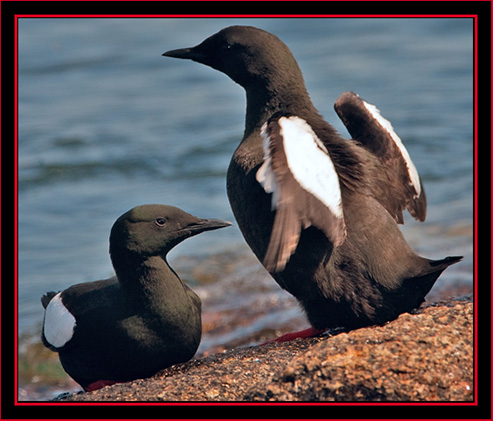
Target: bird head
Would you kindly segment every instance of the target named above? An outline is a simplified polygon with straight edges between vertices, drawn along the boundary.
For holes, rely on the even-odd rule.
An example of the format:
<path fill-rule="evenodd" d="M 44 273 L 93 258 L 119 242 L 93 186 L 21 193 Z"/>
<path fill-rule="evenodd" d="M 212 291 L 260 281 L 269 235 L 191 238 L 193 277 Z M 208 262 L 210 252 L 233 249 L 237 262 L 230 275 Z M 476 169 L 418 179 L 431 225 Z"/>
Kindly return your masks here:
<path fill-rule="evenodd" d="M 231 226 L 230 222 L 214 219 L 202 219 L 189 214 L 178 208 L 166 205 L 141 205 L 130 210 L 117 219 L 112 228 L 110 236 L 110 252 L 112 256 L 122 250 L 126 250 L 146 257 L 153 256 L 160 256 L 165 257 L 170 250 L 185 239 L 205 231 L 218 229 L 224 227 Z"/>
<path fill-rule="evenodd" d="M 231 26 L 224 29 L 206 39 L 195 47 L 172 50 L 165 52 L 163 56 L 192 60 L 209 66 L 226 74 L 236 82 L 246 88 L 270 81 L 276 74 L 284 73 L 284 77 L 294 69 L 297 77 L 302 77 L 301 72 L 292 54 L 288 48 L 280 39 L 266 31 L 250 26 Z"/>

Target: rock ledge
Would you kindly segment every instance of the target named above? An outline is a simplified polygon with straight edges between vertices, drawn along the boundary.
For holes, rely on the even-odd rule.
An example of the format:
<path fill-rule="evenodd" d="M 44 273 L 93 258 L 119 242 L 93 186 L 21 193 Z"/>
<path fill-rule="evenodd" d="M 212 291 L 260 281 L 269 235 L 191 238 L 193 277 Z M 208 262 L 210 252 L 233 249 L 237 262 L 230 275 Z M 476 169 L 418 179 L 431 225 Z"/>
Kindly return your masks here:
<path fill-rule="evenodd" d="M 194 360 L 165 369 L 151 378 L 106 387 L 94 392 L 65 395 L 55 399 L 61 401 L 307 401 L 474 401 L 473 332 L 474 310 L 470 297 L 436 303 L 423 307 L 414 314 L 402 314 L 398 319 L 383 326 L 377 326 L 306 340 L 297 340 L 286 343 L 240 348 Z"/>

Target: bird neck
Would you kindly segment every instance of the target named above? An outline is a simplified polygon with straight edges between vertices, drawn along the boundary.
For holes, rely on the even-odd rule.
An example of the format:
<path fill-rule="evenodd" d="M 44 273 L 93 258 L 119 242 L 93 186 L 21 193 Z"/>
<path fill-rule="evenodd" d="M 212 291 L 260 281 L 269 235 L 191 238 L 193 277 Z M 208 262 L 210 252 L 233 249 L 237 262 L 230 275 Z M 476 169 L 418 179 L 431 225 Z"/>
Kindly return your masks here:
<path fill-rule="evenodd" d="M 132 302 L 142 304 L 154 311 L 160 311 L 171 302 L 175 305 L 176 301 L 186 303 L 188 296 L 184 285 L 181 280 L 168 264 L 165 257 L 157 256 L 143 257 L 130 252 L 116 259 L 112 258 L 115 271 L 122 289 Z"/>
<path fill-rule="evenodd" d="M 276 112 L 282 112 L 297 115 L 303 118 L 308 115 L 318 115 L 318 112 L 311 101 L 302 77 L 285 80 L 277 80 L 275 84 L 270 80 L 266 82 L 245 88 L 247 100 L 247 107 L 244 138 L 246 138 L 254 132 L 259 131 L 262 125 Z"/>

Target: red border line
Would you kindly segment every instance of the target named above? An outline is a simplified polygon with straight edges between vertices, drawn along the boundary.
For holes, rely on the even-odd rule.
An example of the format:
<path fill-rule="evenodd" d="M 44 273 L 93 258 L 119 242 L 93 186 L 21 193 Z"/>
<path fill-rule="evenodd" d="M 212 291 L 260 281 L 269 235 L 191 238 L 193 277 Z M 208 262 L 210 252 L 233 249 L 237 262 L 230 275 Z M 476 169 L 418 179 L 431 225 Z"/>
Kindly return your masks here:
<path fill-rule="evenodd" d="M 226 18 L 234 18 L 238 19 L 245 18 L 379 18 L 383 19 L 390 18 L 477 18 L 478 14 L 427 14 L 423 15 L 415 14 L 396 14 L 383 15 L 345 14 L 326 14 L 322 15 L 312 14 L 248 14 L 241 15 L 229 14 L 220 15 L 214 14 L 209 15 L 205 14 L 190 15 L 182 14 L 171 15 L 167 14 L 124 14 L 120 15 L 104 14 L 16 14 L 15 18 L 192 18 L 204 18 L 202 19 L 213 18 L 219 19 Z"/>
<path fill-rule="evenodd" d="M 15 333 L 14 344 L 16 352 L 14 357 L 15 371 L 15 377 L 14 379 L 16 404 L 18 404 L 18 19 L 15 19 L 14 50 L 14 70 L 15 74 L 14 83 L 14 172 L 14 226 L 14 283 L 14 300 L 15 312 L 14 321 L 15 325 L 14 330 Z"/>
<path fill-rule="evenodd" d="M 478 14 L 429 14 L 425 15 L 411 14 L 368 15 L 362 14 L 332 14 L 328 15 L 300 14 L 287 15 L 283 14 L 249 14 L 239 15 L 235 14 L 215 15 L 149 14 L 125 14 L 121 15 L 103 14 L 16 14 L 15 19 L 15 57 L 14 61 L 15 77 L 14 87 L 15 91 L 15 105 L 14 109 L 15 127 L 15 160 L 14 164 L 15 174 L 15 189 L 14 210 L 15 236 L 14 240 L 15 254 L 14 260 L 15 270 L 15 348 L 18 349 L 18 252 L 18 239 L 17 235 L 18 221 L 18 105 L 18 19 L 23 18 L 204 18 L 340 18 L 474 18 L 474 24 L 474 96 L 473 100 L 474 108 L 474 120 L 473 124 L 474 138 L 474 215 L 476 223 L 478 210 L 477 159 L 478 124 L 477 109 L 478 79 Z M 474 319 L 474 368 L 476 376 L 474 378 L 474 402 L 322 402 L 282 402 L 278 403 L 264 402 L 138 402 L 65 402 L 61 403 L 36 401 L 23 402 L 18 400 L 18 357 L 15 353 L 15 406 L 22 406 L 120 406 L 124 405 L 167 406 L 476 406 L 478 402 L 478 384 L 477 377 L 478 369 L 477 346 L 478 329 L 477 316 L 477 308 L 475 308 Z M 476 305 L 478 297 L 477 285 L 478 273 L 476 252 L 474 257 L 474 304 Z M 478 227 L 474 223 L 474 251 L 477 250 Z M 490 178 L 493 182 L 493 168 Z M 493 205 L 493 196 L 491 201 Z M 493 159 L 493 151 L 491 157 Z"/>

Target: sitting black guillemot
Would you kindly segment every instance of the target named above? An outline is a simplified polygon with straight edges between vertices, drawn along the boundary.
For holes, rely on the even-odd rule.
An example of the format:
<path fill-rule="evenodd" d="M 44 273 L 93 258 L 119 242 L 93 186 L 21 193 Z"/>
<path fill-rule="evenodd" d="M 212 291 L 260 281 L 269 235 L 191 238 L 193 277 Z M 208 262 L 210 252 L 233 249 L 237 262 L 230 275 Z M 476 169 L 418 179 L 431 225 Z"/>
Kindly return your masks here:
<path fill-rule="evenodd" d="M 376 108 L 351 92 L 342 93 L 334 106 L 353 139 L 344 139 L 319 113 L 309 98 L 300 68 L 287 46 L 274 35 L 255 27 L 233 26 L 220 31 L 194 47 L 168 51 L 164 56 L 193 60 L 223 72 L 246 90 L 247 104 L 244 136 L 230 163 L 227 176 L 228 196 L 237 222 L 249 246 L 281 287 L 296 297 L 303 307 L 312 326 L 310 333 L 333 327 L 353 328 L 386 322 L 419 306 L 443 270 L 462 257 L 448 257 L 442 260 L 431 260 L 418 256 L 406 242 L 396 223 L 403 223 L 403 210 L 407 208 L 413 217 L 422 221 L 426 215 L 426 197 L 419 175 L 406 149 L 388 121 L 381 116 Z"/>
<path fill-rule="evenodd" d="M 151 376 L 161 369 L 191 359 L 198 348 L 201 338 L 201 299 L 184 283 L 167 263 L 166 255 L 175 246 L 187 238 L 203 232 L 229 226 L 229 222 L 213 219 L 199 219 L 173 206 L 157 205 L 142 205 L 134 208 L 119 217 L 112 227 L 110 237 L 110 254 L 116 277 L 99 281 L 76 284 L 61 292 L 47 292 L 41 300 L 45 310 L 42 332 L 42 339 L 45 346 L 58 353 L 63 369 L 87 391 L 95 390 L 106 385 Z"/>

